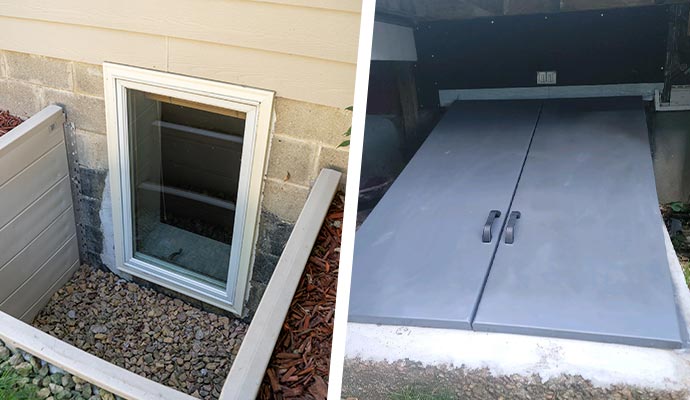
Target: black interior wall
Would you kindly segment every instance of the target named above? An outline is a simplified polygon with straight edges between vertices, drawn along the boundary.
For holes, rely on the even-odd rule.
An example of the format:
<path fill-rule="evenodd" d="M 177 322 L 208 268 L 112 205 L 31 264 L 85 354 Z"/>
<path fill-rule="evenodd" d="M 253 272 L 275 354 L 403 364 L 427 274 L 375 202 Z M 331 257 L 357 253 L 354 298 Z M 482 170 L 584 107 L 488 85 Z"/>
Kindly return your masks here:
<path fill-rule="evenodd" d="M 382 116 L 392 120 L 398 131 L 397 139 L 367 126 L 364 153 L 400 148 L 404 162 L 411 157 L 442 115 L 438 95 L 440 89 L 461 89 L 535 87 L 537 71 L 554 70 L 558 73 L 558 86 L 669 82 L 674 85 L 690 84 L 690 39 L 687 21 L 690 8 L 687 4 L 676 5 L 518 16 L 509 16 L 464 20 L 421 22 L 415 25 L 409 21 L 391 20 L 377 13 L 377 19 L 399 24 L 414 26 L 419 61 L 412 64 L 420 110 L 414 140 L 410 140 L 403 126 L 401 105 L 406 94 L 401 93 L 397 80 L 402 62 L 372 61 L 369 84 L 368 114 Z M 685 129 L 677 112 L 672 115 L 657 117 L 653 107 L 649 110 L 652 143 L 656 148 L 654 158 L 660 199 L 667 201 L 686 200 L 690 197 L 690 179 L 685 160 L 690 158 L 685 136 L 690 133 L 690 128 Z M 375 182 L 381 181 L 380 169 L 362 164 L 362 175 Z M 673 129 L 655 132 L 656 119 L 674 121 Z M 671 35 L 675 28 L 675 40 Z M 379 135 L 375 141 L 371 135 Z"/>
<path fill-rule="evenodd" d="M 419 61 L 416 66 L 419 102 L 422 108 L 438 108 L 438 89 L 504 88 L 536 86 L 537 71 L 555 70 L 558 74 L 557 86 L 663 82 L 668 30 L 669 6 L 648 7 L 538 15 L 500 17 L 421 23 L 414 29 Z"/>
<path fill-rule="evenodd" d="M 170 128 L 162 127 L 161 132 L 161 177 L 165 186 L 181 189 L 224 201 L 236 203 L 242 150 L 242 143 L 229 141 Z M 163 192 L 161 196 L 161 221 L 166 223 L 230 245 L 235 216 L 234 211 L 174 194 Z M 237 137 L 243 137 L 245 121 L 242 119 L 169 103 L 161 103 L 161 121 L 189 128 L 206 130 L 214 133 Z"/>

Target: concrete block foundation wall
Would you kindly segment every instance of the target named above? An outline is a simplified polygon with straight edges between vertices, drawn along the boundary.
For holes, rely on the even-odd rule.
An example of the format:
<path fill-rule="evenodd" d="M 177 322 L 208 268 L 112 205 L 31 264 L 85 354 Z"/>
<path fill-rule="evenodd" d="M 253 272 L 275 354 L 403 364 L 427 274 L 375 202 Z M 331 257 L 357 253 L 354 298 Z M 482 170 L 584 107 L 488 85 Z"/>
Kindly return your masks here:
<path fill-rule="evenodd" d="M 661 203 L 667 203 L 679 201 L 690 202 L 690 111 L 674 111 L 672 112 L 660 112 L 656 114 L 652 122 L 653 126 L 652 143 L 657 192 Z"/>
<path fill-rule="evenodd" d="M 80 182 L 78 226 L 81 238 L 81 260 L 93 266 L 114 269 L 114 253 L 110 202 L 103 79 L 101 66 L 0 49 L 0 108 L 26 119 L 51 103 L 64 107 L 68 122 L 74 123 L 77 146 Z M 343 109 L 277 97 L 274 109 L 274 120 L 267 171 L 264 181 L 262 211 L 247 304 L 249 315 L 255 310 L 312 185 L 320 170 L 327 167 L 346 173 L 348 150 L 336 147 L 344 140 L 343 134 L 351 124 L 351 112 Z"/>

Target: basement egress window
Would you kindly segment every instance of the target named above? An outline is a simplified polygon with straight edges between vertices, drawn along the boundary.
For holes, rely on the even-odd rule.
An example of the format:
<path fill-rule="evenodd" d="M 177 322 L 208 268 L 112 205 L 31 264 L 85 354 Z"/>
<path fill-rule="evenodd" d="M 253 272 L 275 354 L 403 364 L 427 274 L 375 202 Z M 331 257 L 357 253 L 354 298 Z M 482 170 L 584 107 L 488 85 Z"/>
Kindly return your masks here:
<path fill-rule="evenodd" d="M 251 260 L 259 208 L 260 191 L 268 142 L 273 92 L 155 71 L 106 63 L 104 67 L 107 109 L 111 187 L 113 196 L 116 261 L 119 270 L 241 315 Z"/>

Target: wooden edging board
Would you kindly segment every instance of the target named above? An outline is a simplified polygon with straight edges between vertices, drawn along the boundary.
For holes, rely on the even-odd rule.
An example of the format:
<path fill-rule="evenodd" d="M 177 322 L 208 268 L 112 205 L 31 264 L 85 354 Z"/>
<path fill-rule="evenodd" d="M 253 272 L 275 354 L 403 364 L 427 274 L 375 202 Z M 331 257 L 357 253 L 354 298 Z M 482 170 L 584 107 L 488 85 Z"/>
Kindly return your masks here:
<path fill-rule="evenodd" d="M 220 400 L 244 400 L 256 398 L 268 364 L 302 274 L 323 222 L 337 189 L 341 173 L 324 168 L 319 175 L 300 214 L 252 320 L 239 351 L 224 385 Z"/>
<path fill-rule="evenodd" d="M 127 399 L 158 400 L 193 400 L 194 398 L 119 367 L 66 343 L 4 313 L 0 311 L 0 339 L 9 346 L 23 350 L 54 366 L 62 369 L 75 376 L 79 377 L 100 388 Z"/>

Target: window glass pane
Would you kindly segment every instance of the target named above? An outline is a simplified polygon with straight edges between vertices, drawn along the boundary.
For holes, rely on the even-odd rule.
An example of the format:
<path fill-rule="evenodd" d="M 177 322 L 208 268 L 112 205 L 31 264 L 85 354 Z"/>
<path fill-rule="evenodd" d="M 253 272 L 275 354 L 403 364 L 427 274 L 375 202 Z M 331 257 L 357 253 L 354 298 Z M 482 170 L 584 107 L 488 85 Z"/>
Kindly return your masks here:
<path fill-rule="evenodd" d="M 228 272 L 238 187 L 245 119 L 245 114 L 128 89 L 128 119 L 133 213 L 132 218 L 134 234 L 133 241 L 135 257 L 201 281 L 225 288 Z"/>

